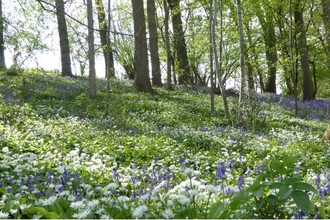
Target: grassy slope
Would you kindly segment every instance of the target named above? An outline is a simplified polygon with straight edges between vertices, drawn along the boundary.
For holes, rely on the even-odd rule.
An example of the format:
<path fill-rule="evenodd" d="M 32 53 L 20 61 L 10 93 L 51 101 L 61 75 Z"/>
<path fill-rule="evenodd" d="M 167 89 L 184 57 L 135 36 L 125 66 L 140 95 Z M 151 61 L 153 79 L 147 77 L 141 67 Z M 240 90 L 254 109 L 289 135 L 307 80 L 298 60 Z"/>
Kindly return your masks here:
<path fill-rule="evenodd" d="M 319 171 L 329 166 L 329 145 L 320 140 L 326 126 L 326 122 L 292 117 L 292 112 L 278 103 L 258 103 L 259 124 L 255 124 L 255 132 L 234 126 L 226 126 L 220 97 L 216 97 L 216 114 L 211 117 L 209 113 L 209 95 L 205 93 L 194 93 L 181 90 L 170 92 L 156 88 L 156 96 L 136 92 L 129 82 L 112 81 L 109 117 L 103 118 L 105 103 L 105 81 L 99 79 L 97 98 L 92 100 L 87 96 L 88 84 L 87 78 L 70 79 L 49 75 L 30 73 L 24 73 L 24 77 L 0 75 L 0 158 L 9 166 L 1 166 L 3 173 L 15 175 L 14 167 L 25 163 L 19 155 L 26 153 L 33 153 L 34 161 L 25 172 L 34 174 L 33 167 L 42 167 L 45 171 L 63 164 L 76 171 L 96 184 L 105 184 L 113 179 L 112 170 L 115 166 L 123 177 L 133 162 L 139 167 L 152 164 L 156 160 L 175 170 L 181 167 L 180 159 L 185 158 L 185 164 L 201 171 L 201 178 L 212 183 L 218 161 L 237 160 L 242 156 L 246 164 L 236 166 L 233 175 L 241 175 L 248 167 L 253 168 L 272 158 L 280 158 L 283 153 L 298 157 L 303 167 L 302 172 L 312 169 Z M 1 151 L 5 147 L 9 148 L 13 163 Z M 235 98 L 230 98 L 231 113 L 235 113 Z M 322 121 L 327 115 L 322 110 L 317 111 Z"/>

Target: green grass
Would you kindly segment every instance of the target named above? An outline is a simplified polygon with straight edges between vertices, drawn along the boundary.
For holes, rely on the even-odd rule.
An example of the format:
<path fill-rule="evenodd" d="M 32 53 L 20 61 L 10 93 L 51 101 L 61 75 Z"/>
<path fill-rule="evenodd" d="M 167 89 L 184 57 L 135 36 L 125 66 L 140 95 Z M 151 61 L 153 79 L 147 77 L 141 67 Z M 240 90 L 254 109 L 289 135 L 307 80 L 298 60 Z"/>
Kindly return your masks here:
<path fill-rule="evenodd" d="M 53 73 L 40 73 L 36 69 L 15 74 L 0 73 L 0 175 L 0 217 L 15 218 L 137 218 L 219 218 L 291 218 L 301 210 L 304 216 L 309 212 L 309 217 L 330 218 L 329 191 L 317 192 L 329 185 L 329 144 L 320 140 L 327 122 L 292 117 L 294 111 L 278 103 L 255 102 L 244 127 L 234 125 L 228 126 L 225 121 L 221 97 L 216 96 L 216 114 L 210 115 L 210 98 L 208 93 L 190 93 L 186 90 L 167 91 L 163 89 L 155 89 L 155 95 L 136 92 L 131 82 L 112 80 L 110 84 L 111 91 L 108 116 L 104 118 L 106 81 L 99 79 L 97 97 L 92 100 L 88 94 L 88 78 L 79 77 L 74 79 L 58 77 Z M 236 98 L 229 98 L 231 114 L 236 112 Z M 302 189 L 300 184 L 288 184 L 290 177 L 309 185 Z M 298 202 L 297 195 L 308 198 L 305 203 Z M 322 176 L 322 184 L 316 184 L 317 177 Z M 289 163 L 284 155 L 296 162 Z M 222 176 L 220 171 L 222 166 L 226 168 Z M 257 174 L 260 167 L 262 175 Z M 243 184 L 239 178 L 245 178 Z"/>

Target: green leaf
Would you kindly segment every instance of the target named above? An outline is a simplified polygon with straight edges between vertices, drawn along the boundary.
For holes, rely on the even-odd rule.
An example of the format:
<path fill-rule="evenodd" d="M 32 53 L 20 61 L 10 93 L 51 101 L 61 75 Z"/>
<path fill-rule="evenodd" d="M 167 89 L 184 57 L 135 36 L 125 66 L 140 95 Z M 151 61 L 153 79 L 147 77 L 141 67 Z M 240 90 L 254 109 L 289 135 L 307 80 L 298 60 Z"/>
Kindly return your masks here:
<path fill-rule="evenodd" d="M 264 190 L 263 186 L 260 186 L 260 187 L 252 191 L 253 195 L 255 195 L 257 197 L 261 198 L 263 195 L 263 188 Z"/>
<path fill-rule="evenodd" d="M 46 213 L 45 213 L 44 217 L 48 219 L 58 219 L 59 217 L 59 215 L 57 213 L 53 212 L 48 212 Z"/>
<path fill-rule="evenodd" d="M 278 189 L 282 188 L 285 184 L 284 184 L 281 182 L 275 182 L 271 184 L 269 188 L 272 189 Z"/>
<path fill-rule="evenodd" d="M 278 193 L 278 196 L 283 200 L 287 199 L 291 194 L 293 192 L 293 188 L 288 187 L 290 186 L 284 185 L 280 188 L 280 189 Z"/>
<path fill-rule="evenodd" d="M 298 159 L 298 157 L 291 156 L 285 155 L 283 155 L 283 162 L 284 166 L 286 166 L 288 168 L 294 168 L 294 165 Z"/>
<path fill-rule="evenodd" d="M 0 193 L 3 194 L 7 194 L 7 190 L 4 188 L 0 188 Z"/>
<path fill-rule="evenodd" d="M 301 178 L 295 177 L 293 178 L 288 178 L 284 180 L 285 184 L 287 185 L 291 185 L 299 181 L 301 181 Z"/>
<path fill-rule="evenodd" d="M 296 190 L 291 193 L 291 197 L 292 197 L 295 203 L 304 213 L 308 212 L 310 204 L 310 201 L 308 196 L 307 193 L 304 192 L 299 190 Z"/>
<path fill-rule="evenodd" d="M 219 201 L 215 203 L 211 206 L 211 208 L 208 218 L 211 219 L 215 219 L 219 218 L 219 217 L 223 211 L 224 210 L 224 206 L 222 202 L 220 201 Z"/>
<path fill-rule="evenodd" d="M 33 213 L 38 213 L 44 216 L 45 216 L 46 212 L 47 214 L 48 212 L 45 208 L 41 207 L 38 207 L 32 206 L 28 208 L 29 211 Z"/>
<path fill-rule="evenodd" d="M 298 182 L 294 184 L 291 186 L 295 189 L 297 189 L 309 191 L 316 192 L 315 188 L 311 185 L 307 183 L 303 182 Z"/>
<path fill-rule="evenodd" d="M 269 195 L 266 199 L 266 201 L 270 203 L 274 203 L 277 202 L 277 197 L 274 195 L 273 194 Z"/>

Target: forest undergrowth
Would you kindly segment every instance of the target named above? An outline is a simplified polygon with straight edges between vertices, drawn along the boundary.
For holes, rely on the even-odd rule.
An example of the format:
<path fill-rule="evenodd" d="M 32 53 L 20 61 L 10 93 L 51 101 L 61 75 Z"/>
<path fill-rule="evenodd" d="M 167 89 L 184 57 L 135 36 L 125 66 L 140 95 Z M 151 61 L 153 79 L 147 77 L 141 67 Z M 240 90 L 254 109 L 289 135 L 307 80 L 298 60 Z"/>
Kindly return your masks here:
<path fill-rule="evenodd" d="M 171 92 L 158 88 L 153 95 L 136 92 L 130 81 L 112 81 L 108 116 L 104 118 L 106 80 L 97 79 L 97 98 L 91 99 L 88 94 L 88 77 L 64 78 L 51 73 L 41 74 L 31 70 L 14 75 L 0 73 L 0 218 L 200 218 L 330 218 L 330 154 L 329 143 L 321 140 L 328 121 L 330 100 L 321 99 L 308 102 L 299 102 L 298 116 L 294 117 L 294 101 L 292 97 L 267 94 L 257 94 L 250 108 L 246 110 L 249 117 L 241 124 L 226 125 L 221 98 L 216 96 L 216 113 L 210 115 L 210 95 L 206 90 L 181 88 Z M 230 112 L 235 122 L 237 97 L 229 97 Z"/>

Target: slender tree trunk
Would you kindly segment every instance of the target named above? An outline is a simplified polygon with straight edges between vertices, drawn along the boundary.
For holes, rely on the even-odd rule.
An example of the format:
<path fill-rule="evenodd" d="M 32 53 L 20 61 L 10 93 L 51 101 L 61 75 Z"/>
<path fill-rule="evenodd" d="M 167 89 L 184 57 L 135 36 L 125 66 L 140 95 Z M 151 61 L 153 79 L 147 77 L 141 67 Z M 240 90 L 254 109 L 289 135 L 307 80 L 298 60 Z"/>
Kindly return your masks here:
<path fill-rule="evenodd" d="M 6 68 L 5 60 L 5 56 L 4 51 L 5 50 L 4 43 L 4 24 L 3 26 L 4 22 L 3 15 L 2 4 L 2 0 L 0 0 L 0 70 Z"/>
<path fill-rule="evenodd" d="M 247 49 L 247 45 L 248 44 L 244 43 L 244 52 L 245 50 L 244 56 L 245 64 L 247 68 L 247 84 L 250 91 L 254 90 L 254 79 L 253 68 L 251 62 L 250 54 L 249 54 Z M 248 23 L 247 25 L 246 23 L 247 29 L 247 38 L 250 44 L 253 44 L 252 40 L 249 33 L 250 32 Z"/>
<path fill-rule="evenodd" d="M 164 9 L 165 13 L 164 23 L 165 33 L 165 40 L 167 59 L 167 71 L 166 84 L 166 88 L 167 90 L 171 90 L 174 88 L 172 88 L 171 69 L 172 57 L 171 52 L 169 36 L 169 9 L 166 0 L 163 0 Z"/>
<path fill-rule="evenodd" d="M 152 76 L 152 85 L 157 86 L 161 87 L 162 86 L 161 75 L 160 64 L 158 48 L 158 38 L 156 21 L 156 17 L 155 0 L 147 0 L 147 8 L 148 20 L 149 36 L 150 54 L 151 58 Z"/>
<path fill-rule="evenodd" d="M 276 93 L 276 78 L 277 66 L 276 68 L 277 59 L 276 40 L 275 29 L 272 21 L 268 23 L 268 29 L 266 35 L 268 32 L 268 35 L 265 40 L 266 52 L 266 56 L 268 68 L 268 79 L 266 85 L 265 91 L 271 93 Z M 272 17 L 268 18 L 272 19 Z"/>
<path fill-rule="evenodd" d="M 214 0 L 214 9 L 212 23 L 212 40 L 213 52 L 215 63 L 215 68 L 217 77 L 218 75 L 218 80 L 219 86 L 223 100 L 225 115 L 228 126 L 231 122 L 230 121 L 230 116 L 229 111 L 227 98 L 225 88 L 223 84 L 222 78 L 222 74 L 220 68 L 218 56 L 217 51 L 216 41 L 215 30 L 216 26 L 217 10 L 217 4 L 218 6 L 217 0 Z"/>
<path fill-rule="evenodd" d="M 93 16 L 93 9 L 92 0 L 87 0 L 87 7 L 88 27 L 88 48 L 89 70 L 89 78 L 90 96 L 92 97 L 96 97 L 96 80 L 95 61 L 94 40 L 94 33 L 93 29 L 94 25 Z"/>
<path fill-rule="evenodd" d="M 245 104 L 244 105 L 246 97 L 247 99 L 246 90 L 246 76 L 245 72 L 244 55 L 244 40 L 243 27 L 242 20 L 241 5 L 241 1 L 239 0 L 237 0 L 237 6 L 238 26 L 239 35 L 240 55 L 240 71 L 241 69 L 240 78 L 240 87 L 238 113 L 238 117 L 237 117 L 239 124 L 242 120 L 242 115 L 244 110 Z"/>
<path fill-rule="evenodd" d="M 178 71 L 179 69 L 178 78 L 179 84 L 187 84 L 192 82 L 192 80 L 189 63 L 188 58 L 186 45 L 183 28 L 183 23 L 181 17 L 180 0 L 167 0 L 169 4 L 169 8 L 171 9 L 172 17 L 172 21 L 174 36 L 174 43 L 176 52 L 176 56 L 178 63 Z"/>
<path fill-rule="evenodd" d="M 212 38 L 213 40 L 212 29 L 213 31 L 212 25 L 210 25 L 209 31 L 210 35 L 210 40 L 209 38 L 210 44 L 210 75 L 211 87 L 211 91 L 210 98 L 211 98 L 210 102 L 210 106 L 211 114 L 213 115 L 215 111 L 214 98 L 215 89 L 214 82 L 213 65 L 213 51 Z M 209 19 L 210 24 L 212 24 L 213 20 L 213 0 L 210 0 L 210 21 Z"/>
<path fill-rule="evenodd" d="M 114 66 L 113 59 L 111 60 L 110 56 L 111 58 L 112 51 L 110 50 L 110 46 L 107 46 L 106 49 L 106 55 L 107 59 L 105 63 L 107 64 L 106 69 L 106 77 L 107 81 L 106 88 L 106 99 L 105 112 L 104 117 L 107 117 L 109 113 L 110 92 L 110 77 L 112 73 L 113 71 L 114 73 Z M 106 31 L 106 45 L 110 45 L 110 36 L 111 18 L 111 0 L 108 0 L 108 24 Z"/>
<path fill-rule="evenodd" d="M 297 90 L 297 77 L 298 77 L 296 72 L 297 68 L 294 57 L 294 45 L 296 45 L 296 42 L 294 41 L 293 32 L 293 21 L 292 16 L 293 12 L 292 8 L 293 4 L 292 5 L 292 0 L 289 0 L 289 6 L 290 24 L 290 35 L 289 33 L 290 51 L 291 75 L 293 82 L 294 90 L 295 108 L 295 117 L 296 117 L 298 113 L 298 109 Z"/>
<path fill-rule="evenodd" d="M 58 25 L 58 29 L 60 42 L 61 60 L 62 72 L 62 76 L 66 76 L 73 77 L 71 67 L 70 50 L 68 36 L 66 21 L 65 16 L 65 12 L 64 1 L 62 0 L 57 0 L 55 1 L 56 7 L 56 12 Z"/>
<path fill-rule="evenodd" d="M 139 91 L 143 91 L 149 93 L 153 93 L 150 81 L 148 62 L 148 53 L 146 35 L 146 29 L 144 11 L 143 4 L 143 0 L 131 0 L 132 4 L 133 12 L 134 27 L 135 43 L 134 65 L 135 75 L 135 86 Z"/>
<path fill-rule="evenodd" d="M 300 7 L 299 0 L 297 0 L 295 4 L 295 13 L 294 11 L 296 28 L 298 36 L 298 43 L 300 58 L 300 62 L 302 70 L 303 88 L 303 100 L 312 100 L 313 98 L 313 92 L 311 78 L 309 62 L 308 53 L 307 43 L 306 32 L 304 24 L 303 13 L 302 9 Z"/>
<path fill-rule="evenodd" d="M 330 68 L 330 0 L 321 0 L 322 12 L 322 17 L 324 25 L 324 27 L 326 38 L 326 50 L 329 61 L 329 70 Z"/>
<path fill-rule="evenodd" d="M 107 72 L 110 72 L 110 77 L 115 77 L 114 72 L 115 71 L 107 71 L 108 67 L 110 68 L 108 69 L 112 69 L 114 68 L 113 64 L 114 62 L 114 58 L 112 50 L 110 49 L 110 58 L 110 62 L 108 62 L 107 48 L 108 47 L 107 44 L 111 48 L 111 42 L 107 43 L 107 32 L 108 26 L 106 18 L 105 11 L 103 3 L 103 0 L 95 0 L 96 10 L 98 19 L 99 27 L 99 31 L 102 49 L 103 54 L 105 62 L 105 77 L 107 77 Z"/>

